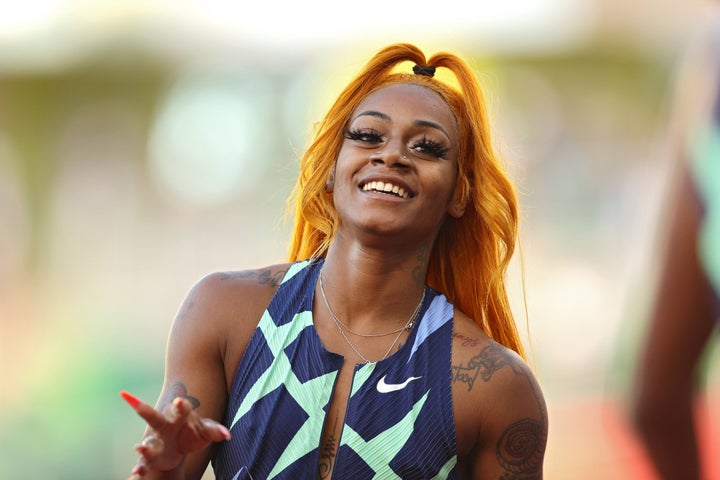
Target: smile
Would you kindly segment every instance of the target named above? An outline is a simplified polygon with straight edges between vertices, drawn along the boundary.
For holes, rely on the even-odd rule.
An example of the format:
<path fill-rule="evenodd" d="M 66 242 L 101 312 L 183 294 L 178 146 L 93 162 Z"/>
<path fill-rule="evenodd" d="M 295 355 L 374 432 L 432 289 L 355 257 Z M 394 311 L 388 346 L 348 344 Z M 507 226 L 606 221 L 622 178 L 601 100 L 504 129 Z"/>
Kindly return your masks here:
<path fill-rule="evenodd" d="M 384 193 L 399 197 L 405 199 L 409 198 L 410 194 L 403 188 L 393 184 L 380 181 L 372 181 L 365 184 L 362 188 L 363 191 L 371 191 Z"/>

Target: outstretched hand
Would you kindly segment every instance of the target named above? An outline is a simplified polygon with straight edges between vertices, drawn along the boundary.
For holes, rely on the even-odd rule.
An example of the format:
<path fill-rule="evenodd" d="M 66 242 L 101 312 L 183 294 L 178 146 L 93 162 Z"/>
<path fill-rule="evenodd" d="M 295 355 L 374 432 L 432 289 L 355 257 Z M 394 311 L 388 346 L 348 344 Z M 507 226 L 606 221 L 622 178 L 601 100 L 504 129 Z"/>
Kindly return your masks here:
<path fill-rule="evenodd" d="M 226 427 L 211 419 L 201 417 L 194 411 L 190 402 L 186 399 L 178 397 L 161 411 L 142 401 L 130 393 L 123 391 L 119 394 L 148 424 L 143 441 L 134 447 L 140 456 L 137 465 L 132 469 L 132 474 L 141 477 L 145 475 L 149 470 L 168 471 L 174 470 L 182 464 L 186 455 L 203 449 L 212 443 L 230 439 L 230 433 Z"/>

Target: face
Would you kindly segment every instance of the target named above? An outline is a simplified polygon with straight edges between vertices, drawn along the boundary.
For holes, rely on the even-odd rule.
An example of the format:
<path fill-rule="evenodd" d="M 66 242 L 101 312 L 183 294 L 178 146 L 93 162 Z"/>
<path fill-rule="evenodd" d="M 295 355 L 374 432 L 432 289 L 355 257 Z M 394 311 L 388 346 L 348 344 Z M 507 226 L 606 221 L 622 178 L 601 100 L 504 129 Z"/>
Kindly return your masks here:
<path fill-rule="evenodd" d="M 462 206 L 452 198 L 457 174 L 457 154 L 459 146 L 459 134 L 456 120 L 450 108 L 440 95 L 425 86 L 401 83 L 387 86 L 367 96 L 352 114 L 344 133 L 344 139 L 335 168 L 334 201 L 341 220 L 341 232 L 350 227 L 375 233 L 412 235 L 413 239 L 433 239 L 448 214 L 457 217 L 462 216 Z"/>

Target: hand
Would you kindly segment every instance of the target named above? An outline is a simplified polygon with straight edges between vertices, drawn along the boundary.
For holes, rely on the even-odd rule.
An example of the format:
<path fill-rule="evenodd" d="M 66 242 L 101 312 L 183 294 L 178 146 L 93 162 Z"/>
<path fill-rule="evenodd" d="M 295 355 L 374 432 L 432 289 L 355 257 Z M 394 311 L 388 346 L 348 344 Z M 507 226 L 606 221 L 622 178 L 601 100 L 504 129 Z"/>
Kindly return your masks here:
<path fill-rule="evenodd" d="M 214 420 L 202 417 L 197 414 L 188 400 L 178 397 L 161 412 L 127 392 L 123 391 L 119 394 L 148 424 L 143 440 L 134 448 L 141 455 L 131 474 L 142 477 L 150 470 L 169 471 L 179 467 L 183 462 L 187 454 L 202 450 L 212 443 L 230 439 L 231 435 L 227 428 Z"/>

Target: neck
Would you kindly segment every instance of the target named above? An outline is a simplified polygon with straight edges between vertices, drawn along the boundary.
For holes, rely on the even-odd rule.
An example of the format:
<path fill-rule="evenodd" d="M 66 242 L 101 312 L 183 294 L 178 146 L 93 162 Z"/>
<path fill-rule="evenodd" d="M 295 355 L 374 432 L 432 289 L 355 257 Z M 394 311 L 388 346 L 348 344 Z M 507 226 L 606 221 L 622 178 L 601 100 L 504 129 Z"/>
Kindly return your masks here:
<path fill-rule="evenodd" d="M 334 242 L 329 248 L 321 274 L 329 301 L 335 314 L 351 328 L 367 333 L 377 332 L 403 326 L 408 320 L 420 301 L 424 291 L 430 245 L 407 248 L 402 252 L 391 252 L 362 248 L 349 248 L 342 242 Z"/>

